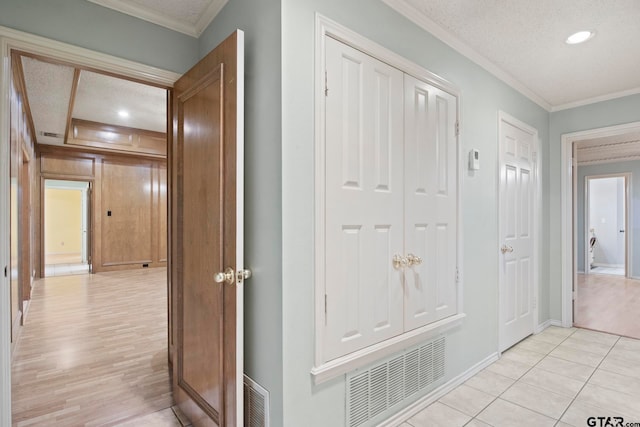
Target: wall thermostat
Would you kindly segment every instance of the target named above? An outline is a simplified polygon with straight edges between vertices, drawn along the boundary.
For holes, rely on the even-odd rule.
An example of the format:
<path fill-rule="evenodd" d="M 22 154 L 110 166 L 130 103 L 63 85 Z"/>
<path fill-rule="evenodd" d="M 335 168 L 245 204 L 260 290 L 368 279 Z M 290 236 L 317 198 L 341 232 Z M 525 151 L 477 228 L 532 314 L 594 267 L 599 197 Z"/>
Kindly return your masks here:
<path fill-rule="evenodd" d="M 476 149 L 472 149 L 469 153 L 469 169 L 472 170 L 478 170 L 480 169 L 479 156 L 479 151 Z"/>

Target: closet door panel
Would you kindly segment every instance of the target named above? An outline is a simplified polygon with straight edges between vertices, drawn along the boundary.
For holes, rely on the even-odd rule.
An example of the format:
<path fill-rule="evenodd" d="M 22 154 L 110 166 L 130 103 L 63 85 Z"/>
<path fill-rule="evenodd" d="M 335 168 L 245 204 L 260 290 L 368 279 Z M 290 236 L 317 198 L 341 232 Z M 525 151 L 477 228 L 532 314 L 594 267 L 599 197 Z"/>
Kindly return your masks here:
<path fill-rule="evenodd" d="M 325 174 L 325 278 L 326 324 L 323 349 L 325 360 L 330 360 L 403 333 L 403 292 L 401 271 L 393 270 L 392 261 L 394 254 L 403 254 L 403 174 L 402 170 L 403 122 L 402 114 L 403 80 L 401 72 L 361 52 L 327 37 L 326 53 L 327 79 L 326 105 Z"/>
<path fill-rule="evenodd" d="M 456 207 L 457 203 L 457 144 L 455 132 L 456 112 L 456 98 L 410 75 L 404 75 L 405 135 L 404 155 L 405 159 L 405 196 L 404 200 L 405 232 L 405 252 L 421 259 L 420 263 L 405 268 L 405 330 L 415 329 L 456 313 L 457 217 Z"/>

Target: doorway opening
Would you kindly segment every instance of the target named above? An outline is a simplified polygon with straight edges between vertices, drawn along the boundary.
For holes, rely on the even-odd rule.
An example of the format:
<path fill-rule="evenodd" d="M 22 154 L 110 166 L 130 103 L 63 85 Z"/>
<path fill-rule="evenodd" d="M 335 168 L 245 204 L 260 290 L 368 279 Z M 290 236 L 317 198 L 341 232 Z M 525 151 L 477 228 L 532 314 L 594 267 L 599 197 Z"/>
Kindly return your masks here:
<path fill-rule="evenodd" d="M 563 326 L 576 326 L 640 339 L 640 326 L 637 321 L 635 303 L 640 297 L 640 261 L 637 266 L 633 256 L 637 252 L 631 222 L 640 188 L 634 181 L 640 174 L 640 122 L 562 135 L 562 161 L 567 167 L 562 170 L 563 278 L 562 297 Z"/>
<path fill-rule="evenodd" d="M 51 45 L 51 51 L 62 57 L 47 56 L 48 47 L 26 42 L 6 51 L 13 75 L 4 82 L 14 96 L 3 111 L 19 124 L 11 130 L 27 149 L 20 158 L 17 148 L 8 159 L 13 172 L 7 189 L 11 196 L 11 222 L 10 226 L 12 276 L 34 278 L 33 287 L 23 293 L 16 280 L 12 280 L 11 303 L 17 326 L 10 342 L 2 344 L 2 369 L 10 369 L 13 388 L 2 387 L 1 412 L 10 414 L 15 423 L 54 422 L 61 408 L 74 423 L 84 424 L 87 417 L 121 422 L 170 408 L 172 399 L 169 381 L 167 255 L 167 106 L 172 77 L 132 64 L 122 76 L 123 63 L 107 58 L 99 68 L 95 55 L 85 64 L 81 53 L 66 55 Z M 29 303 L 29 316 L 19 314 L 22 300 Z"/>
<path fill-rule="evenodd" d="M 90 202 L 89 198 L 90 190 L 90 181 L 76 181 L 45 179 L 44 184 L 43 226 L 44 236 L 43 252 L 42 256 L 45 261 L 45 277 L 75 274 L 85 274 L 90 272 Z"/>
<path fill-rule="evenodd" d="M 586 176 L 584 186 L 586 199 L 584 204 L 579 203 L 578 209 L 584 212 L 585 226 L 582 230 L 582 238 L 578 241 L 583 243 L 582 250 L 584 254 L 583 264 L 578 266 L 578 270 L 588 274 L 605 274 L 628 277 L 627 251 L 630 231 L 627 225 L 628 214 L 627 216 L 628 179 L 627 175 L 612 176 Z"/>

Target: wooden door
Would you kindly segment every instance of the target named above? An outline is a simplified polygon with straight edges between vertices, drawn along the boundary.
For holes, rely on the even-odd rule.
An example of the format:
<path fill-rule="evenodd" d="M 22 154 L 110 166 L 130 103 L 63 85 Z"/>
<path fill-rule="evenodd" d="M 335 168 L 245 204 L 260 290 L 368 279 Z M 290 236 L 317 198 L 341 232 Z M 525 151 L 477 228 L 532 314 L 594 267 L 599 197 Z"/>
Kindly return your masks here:
<path fill-rule="evenodd" d="M 506 349 L 533 333 L 534 319 L 534 236 L 534 199 L 535 183 L 534 158 L 535 154 L 534 135 L 528 131 L 501 118 L 500 125 L 500 210 L 499 214 L 500 248 L 501 259 L 499 276 L 500 284 L 500 351 Z"/>
<path fill-rule="evenodd" d="M 173 373 L 174 398 L 181 409 L 196 426 L 239 426 L 243 424 L 242 378 L 243 374 L 242 287 L 237 276 L 243 271 L 242 243 L 243 171 L 243 32 L 236 31 L 177 81 L 174 86 L 173 100 L 172 189 L 170 198 L 175 220 L 171 234 L 171 268 L 173 280 L 172 309 L 174 338 Z"/>

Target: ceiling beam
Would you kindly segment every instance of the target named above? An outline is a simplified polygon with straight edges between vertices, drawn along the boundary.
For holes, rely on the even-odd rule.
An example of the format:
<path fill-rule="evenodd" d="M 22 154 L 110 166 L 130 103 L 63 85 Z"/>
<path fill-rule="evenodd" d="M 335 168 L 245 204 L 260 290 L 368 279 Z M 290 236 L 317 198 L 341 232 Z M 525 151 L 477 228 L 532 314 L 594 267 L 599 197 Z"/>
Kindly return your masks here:
<path fill-rule="evenodd" d="M 74 73 L 68 107 L 67 118 L 64 137 L 64 143 L 66 144 L 68 140 L 69 133 L 71 128 L 72 116 L 74 108 L 77 91 L 80 76 L 80 72 L 81 72 L 79 68 L 75 68 Z"/>
<path fill-rule="evenodd" d="M 22 96 L 22 103 L 26 117 L 27 122 L 34 144 L 38 142 L 30 106 L 26 89 L 26 84 L 22 64 L 21 57 L 17 52 L 12 52 L 11 58 L 13 77 L 14 84 L 17 92 Z"/>

